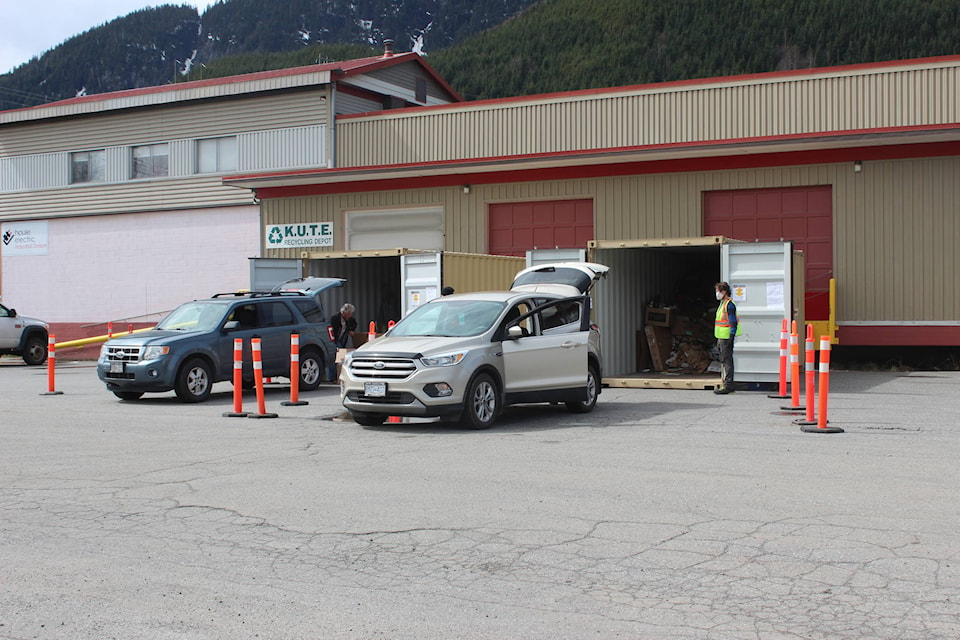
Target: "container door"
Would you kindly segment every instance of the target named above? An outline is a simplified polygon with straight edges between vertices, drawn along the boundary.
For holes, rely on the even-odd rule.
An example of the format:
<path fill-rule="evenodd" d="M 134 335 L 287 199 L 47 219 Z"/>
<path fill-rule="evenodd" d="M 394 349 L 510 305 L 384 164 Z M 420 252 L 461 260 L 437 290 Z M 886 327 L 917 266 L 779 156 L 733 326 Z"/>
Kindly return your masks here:
<path fill-rule="evenodd" d="M 250 290 L 255 291 L 270 291 L 278 284 L 301 276 L 302 262 L 298 259 L 250 258 Z"/>
<path fill-rule="evenodd" d="M 402 317 L 422 304 L 439 296 L 441 288 L 442 271 L 441 264 L 442 255 L 439 251 L 431 253 L 417 253 L 400 255 L 400 272 L 402 291 L 402 306 L 401 311 Z"/>
<path fill-rule="evenodd" d="M 736 339 L 734 353 L 735 378 L 739 381 L 752 382 L 776 382 L 779 378 L 779 344 L 782 319 L 792 319 L 792 245 L 789 241 L 764 243 L 722 244 L 721 249 L 721 279 L 729 283 L 743 329 L 742 334 Z"/>

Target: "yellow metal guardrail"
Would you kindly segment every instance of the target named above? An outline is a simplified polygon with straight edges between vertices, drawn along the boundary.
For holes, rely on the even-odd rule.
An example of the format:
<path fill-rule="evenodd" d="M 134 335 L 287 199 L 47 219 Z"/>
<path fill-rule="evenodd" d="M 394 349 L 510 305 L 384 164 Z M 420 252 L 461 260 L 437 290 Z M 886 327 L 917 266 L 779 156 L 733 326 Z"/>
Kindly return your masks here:
<path fill-rule="evenodd" d="M 82 347 L 105 342 L 111 338 L 135 334 L 147 331 L 154 329 L 154 327 L 147 327 L 130 331 L 126 331 L 110 334 L 90 337 L 56 343 L 55 346 L 58 351 L 64 348 Z"/>

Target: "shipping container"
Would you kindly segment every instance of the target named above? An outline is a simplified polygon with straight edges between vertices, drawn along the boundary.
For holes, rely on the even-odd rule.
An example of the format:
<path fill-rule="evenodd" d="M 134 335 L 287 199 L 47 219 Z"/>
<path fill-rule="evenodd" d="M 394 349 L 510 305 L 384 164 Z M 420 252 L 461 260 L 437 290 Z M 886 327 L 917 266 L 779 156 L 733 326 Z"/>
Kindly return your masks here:
<path fill-rule="evenodd" d="M 301 260 L 282 261 L 278 259 L 263 262 L 263 267 L 274 274 L 285 273 L 284 279 L 291 276 L 279 263 L 283 262 L 299 271 L 294 276 L 332 277 L 345 278 L 345 286 L 324 292 L 320 298 L 329 315 L 335 314 L 345 302 L 354 304 L 359 332 L 367 332 L 372 321 L 378 334 L 385 331 L 390 321 L 397 321 L 414 308 L 440 295 L 443 287 L 450 286 L 458 293 L 491 290 L 508 290 L 516 273 L 525 268 L 525 259 L 520 257 L 419 250 L 398 248 L 394 249 L 338 252 L 302 252 Z M 251 276 L 262 287 L 270 276 Z"/>
<path fill-rule="evenodd" d="M 588 246 L 589 260 L 611 267 L 610 276 L 595 288 L 595 318 L 600 327 L 604 367 L 604 384 L 617 387 L 706 389 L 719 385 L 719 372 L 700 371 L 714 344 L 713 328 L 716 305 L 714 284 L 722 280 L 730 283 L 743 327 L 743 334 L 736 339 L 735 358 L 736 382 L 765 384 L 779 380 L 779 345 L 782 319 L 797 320 L 802 327 L 802 307 L 795 302 L 803 297 L 802 268 L 799 272 L 800 283 L 794 275 L 796 259 L 790 242 L 747 243 L 718 236 L 686 238 L 645 239 L 626 241 L 591 241 Z"/>

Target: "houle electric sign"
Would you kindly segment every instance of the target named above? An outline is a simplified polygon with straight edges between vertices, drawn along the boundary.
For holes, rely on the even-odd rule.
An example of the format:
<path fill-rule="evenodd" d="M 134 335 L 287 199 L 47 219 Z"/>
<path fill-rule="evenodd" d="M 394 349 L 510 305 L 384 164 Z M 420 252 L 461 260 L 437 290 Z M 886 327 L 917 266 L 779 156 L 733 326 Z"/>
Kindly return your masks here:
<path fill-rule="evenodd" d="M 49 250 L 48 230 L 47 221 L 34 221 L 30 222 L 20 222 L 4 223 L 0 229 L 0 236 L 3 256 L 16 256 L 47 255 Z"/>
<path fill-rule="evenodd" d="M 266 247 L 272 249 L 314 247 L 333 247 L 333 222 L 320 222 L 317 223 L 275 224 L 265 226 Z"/>

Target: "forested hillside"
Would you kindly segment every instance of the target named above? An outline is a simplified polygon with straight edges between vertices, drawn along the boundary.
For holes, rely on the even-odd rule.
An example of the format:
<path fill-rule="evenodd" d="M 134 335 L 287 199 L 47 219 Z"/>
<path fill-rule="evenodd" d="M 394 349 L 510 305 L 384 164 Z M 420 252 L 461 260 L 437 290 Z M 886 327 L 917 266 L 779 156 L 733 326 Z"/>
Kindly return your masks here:
<path fill-rule="evenodd" d="M 227 0 L 211 6 L 201 17 L 189 6 L 165 6 L 136 12 L 76 37 L 9 74 L 0 75 L 0 109 L 14 108 L 77 95 L 294 66 L 379 54 L 385 38 L 395 39 L 397 51 L 418 50 L 461 95 L 474 99 L 865 62 L 960 54 L 960 0 L 792 0 L 786 3 L 767 0 L 419 0 Z"/>
<path fill-rule="evenodd" d="M 429 61 L 465 98 L 474 99 L 706 77 L 912 58 L 960 53 L 960 0 L 792 0 L 786 3 L 768 0 L 694 0 L 667 3 L 661 0 L 548 0 L 532 7 L 517 18 L 429 57 Z"/>

